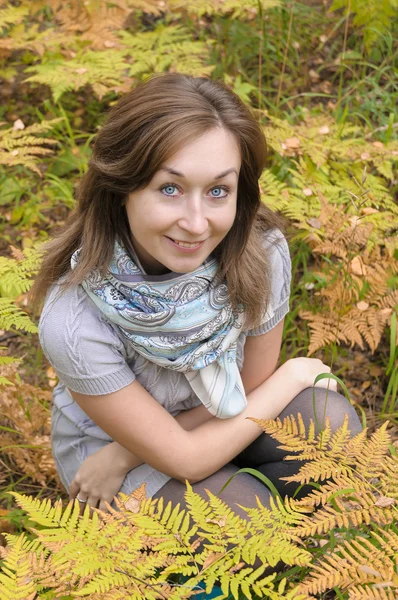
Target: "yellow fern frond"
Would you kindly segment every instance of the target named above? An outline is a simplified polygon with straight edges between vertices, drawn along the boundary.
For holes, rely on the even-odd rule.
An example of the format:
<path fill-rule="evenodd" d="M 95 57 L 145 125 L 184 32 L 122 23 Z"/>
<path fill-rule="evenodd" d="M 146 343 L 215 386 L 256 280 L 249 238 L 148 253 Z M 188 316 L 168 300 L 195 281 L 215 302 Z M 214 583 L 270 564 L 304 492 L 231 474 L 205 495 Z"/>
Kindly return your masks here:
<path fill-rule="evenodd" d="M 391 443 L 391 437 L 387 430 L 388 423 L 384 423 L 381 427 L 376 430 L 366 442 L 366 449 L 357 458 L 357 464 L 356 469 L 362 476 L 367 478 L 378 477 L 382 470 L 382 465 L 386 457 L 389 453 L 389 447 Z"/>
<path fill-rule="evenodd" d="M 0 573 L 0 596 L 2 600 L 35 600 L 38 590 L 36 583 L 30 576 L 31 572 L 31 564 L 29 552 L 31 545 L 22 534 L 15 543 L 7 548 L 2 569 Z"/>

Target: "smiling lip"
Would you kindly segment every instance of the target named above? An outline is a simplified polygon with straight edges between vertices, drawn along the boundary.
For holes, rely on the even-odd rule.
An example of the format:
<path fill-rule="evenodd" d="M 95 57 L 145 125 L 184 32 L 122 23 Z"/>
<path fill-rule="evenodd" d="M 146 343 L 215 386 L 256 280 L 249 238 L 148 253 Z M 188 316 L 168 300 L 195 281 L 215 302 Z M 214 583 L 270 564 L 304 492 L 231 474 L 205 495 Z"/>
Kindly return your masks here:
<path fill-rule="evenodd" d="M 181 251 L 191 253 L 196 251 L 202 247 L 205 241 L 206 240 L 203 240 L 197 243 L 197 245 L 193 246 L 183 246 L 176 242 L 171 238 L 167 236 L 165 236 L 175 248 L 177 248 Z M 181 242 L 184 243 L 191 243 L 189 242 Z"/>

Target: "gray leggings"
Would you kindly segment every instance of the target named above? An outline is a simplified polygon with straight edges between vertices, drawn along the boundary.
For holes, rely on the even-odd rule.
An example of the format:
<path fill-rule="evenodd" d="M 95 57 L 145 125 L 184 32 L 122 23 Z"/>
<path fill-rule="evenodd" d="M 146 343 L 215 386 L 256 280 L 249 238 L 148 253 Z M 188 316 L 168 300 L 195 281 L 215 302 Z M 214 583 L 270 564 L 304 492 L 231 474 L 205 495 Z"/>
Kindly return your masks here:
<path fill-rule="evenodd" d="M 280 444 L 269 435 L 262 433 L 257 439 L 235 457 L 232 461 L 210 476 L 192 485 L 193 490 L 207 500 L 206 488 L 225 502 L 237 513 L 247 519 L 246 513 L 236 505 L 239 504 L 246 507 L 256 507 L 256 494 L 263 505 L 268 506 L 271 494 L 268 488 L 257 478 L 247 473 L 241 473 L 232 480 L 220 495 L 220 490 L 229 478 L 241 468 L 250 467 L 257 470 L 267 476 L 273 483 L 281 495 L 293 495 L 298 487 L 298 483 L 287 483 L 279 478 L 295 474 L 303 463 L 298 461 L 283 461 L 283 457 L 289 453 L 276 447 Z M 352 437 L 362 431 L 362 426 L 354 408 L 350 405 L 345 397 L 335 392 L 321 388 L 315 388 L 315 401 L 316 415 L 320 428 L 316 427 L 316 431 L 322 428 L 324 414 L 329 418 L 333 432 L 343 424 L 345 413 L 349 418 L 349 428 Z M 282 419 L 289 415 L 297 415 L 299 411 L 307 428 L 311 418 L 315 422 L 313 407 L 313 388 L 307 388 L 292 400 L 286 408 L 278 416 Z M 171 479 L 152 497 L 156 498 L 163 497 L 165 501 L 170 501 L 174 504 L 180 503 L 181 509 L 186 507 L 184 496 L 186 489 L 185 484 L 175 479 Z M 297 499 L 308 493 L 312 486 L 304 486 L 296 496 Z"/>

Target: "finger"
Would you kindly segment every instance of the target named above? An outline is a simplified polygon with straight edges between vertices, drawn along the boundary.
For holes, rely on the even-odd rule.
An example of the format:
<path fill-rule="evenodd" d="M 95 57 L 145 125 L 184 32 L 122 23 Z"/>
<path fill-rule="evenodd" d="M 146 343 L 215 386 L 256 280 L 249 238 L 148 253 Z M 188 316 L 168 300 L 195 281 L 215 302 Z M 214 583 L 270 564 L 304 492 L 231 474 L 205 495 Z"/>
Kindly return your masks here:
<path fill-rule="evenodd" d="M 80 490 L 80 485 L 76 482 L 75 478 L 71 483 L 69 489 L 69 495 L 70 499 L 74 499 L 77 495 Z"/>
<path fill-rule="evenodd" d="M 106 505 L 107 504 L 111 505 L 113 498 L 103 498 L 100 502 L 98 508 L 102 511 L 108 513 L 109 511 L 109 510 Z"/>
<path fill-rule="evenodd" d="M 88 505 L 90 508 L 90 514 L 92 515 L 93 513 L 91 509 L 93 508 L 97 508 L 100 499 L 98 496 L 94 496 L 92 495 L 87 499 L 87 503 L 83 506 L 83 512 L 86 505 Z"/>

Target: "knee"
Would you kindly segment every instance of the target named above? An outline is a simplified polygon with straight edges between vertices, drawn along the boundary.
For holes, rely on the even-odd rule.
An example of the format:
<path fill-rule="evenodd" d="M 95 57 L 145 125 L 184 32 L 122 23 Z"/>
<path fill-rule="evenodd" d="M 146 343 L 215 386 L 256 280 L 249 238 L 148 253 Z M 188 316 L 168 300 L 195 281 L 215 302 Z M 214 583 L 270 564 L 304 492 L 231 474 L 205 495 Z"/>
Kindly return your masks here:
<path fill-rule="evenodd" d="M 337 392 L 321 388 L 316 387 L 314 388 L 308 388 L 298 395 L 304 394 L 307 412 L 307 414 L 314 421 L 317 433 L 325 427 L 326 417 L 330 418 L 329 419 L 332 431 L 335 431 L 344 423 L 345 415 L 348 415 L 348 428 L 352 437 L 361 432 L 363 428 L 360 420 L 354 408 L 349 402 L 346 397 Z"/>

